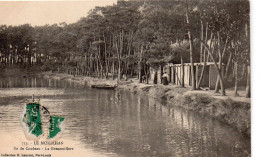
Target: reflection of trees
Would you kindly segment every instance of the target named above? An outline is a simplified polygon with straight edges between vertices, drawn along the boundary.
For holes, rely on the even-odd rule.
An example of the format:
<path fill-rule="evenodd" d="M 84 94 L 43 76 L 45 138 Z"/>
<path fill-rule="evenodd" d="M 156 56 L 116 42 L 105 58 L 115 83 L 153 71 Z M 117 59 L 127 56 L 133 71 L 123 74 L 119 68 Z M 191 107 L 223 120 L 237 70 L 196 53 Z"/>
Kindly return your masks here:
<path fill-rule="evenodd" d="M 167 147 L 172 148 L 176 148 L 172 151 L 182 156 L 190 156 L 194 155 L 201 156 L 218 156 L 222 154 L 229 155 L 233 155 L 236 153 L 242 151 L 238 147 L 236 151 L 231 151 L 235 144 L 233 143 L 238 143 L 243 144 L 240 141 L 239 135 L 237 132 L 235 136 L 231 136 L 232 132 L 234 135 L 234 130 L 227 127 L 222 126 L 217 122 L 211 120 L 213 119 L 206 119 L 209 117 L 204 117 L 189 111 L 188 111 L 175 107 L 168 111 L 173 112 L 168 115 L 171 115 L 170 121 L 170 125 L 167 125 L 166 128 L 172 128 L 172 131 L 174 131 L 174 135 L 172 132 L 167 132 Z"/>
<path fill-rule="evenodd" d="M 104 150 L 107 152 L 113 152 L 127 156 L 151 156 L 151 153 L 155 153 L 156 156 L 210 156 L 235 156 L 239 155 L 248 156 L 244 151 L 250 150 L 250 141 L 242 139 L 238 133 L 222 124 L 212 120 L 206 116 L 202 116 L 176 107 L 163 106 L 161 102 L 149 97 L 142 95 L 136 95 L 126 92 L 120 92 L 120 101 L 116 101 L 114 91 L 98 90 L 92 89 L 87 91 L 83 94 L 75 94 L 69 88 L 67 95 L 59 102 L 45 102 L 41 105 L 48 105 L 58 114 L 62 113 L 66 120 L 65 138 L 71 138 L 85 143 L 85 145 Z M 34 87 L 37 85 L 53 87 L 62 85 L 62 82 L 52 80 L 48 80 L 40 78 L 26 78 L 20 79 L 14 78 L 0 79 L 0 86 L 17 87 L 15 86 Z"/>
<path fill-rule="evenodd" d="M 161 102 L 155 100 L 142 95 L 136 95 L 126 92 L 120 92 L 121 100 L 118 105 L 114 97 L 115 93 L 111 91 L 91 89 L 82 95 L 73 95 L 68 102 L 64 102 L 62 110 L 67 118 L 67 135 L 74 139 L 85 143 L 86 147 L 93 147 L 100 151 L 111 152 L 126 156 L 149 156 L 153 155 L 158 156 L 207 156 L 236 155 L 241 152 L 240 148 L 234 148 L 235 144 L 243 140 L 237 138 L 238 134 L 234 133 L 234 131 L 220 125 L 219 123 L 209 120 L 190 111 L 186 111 L 179 108 L 173 108 L 161 106 Z M 87 100 L 76 100 L 83 98 Z M 221 155 L 219 149 L 223 153 Z"/>
<path fill-rule="evenodd" d="M 38 81 L 36 77 L 20 78 L 22 77 L 10 77 L 6 78 L 0 78 L 0 87 L 2 88 L 6 88 L 23 87 L 37 87 L 38 85 Z"/>

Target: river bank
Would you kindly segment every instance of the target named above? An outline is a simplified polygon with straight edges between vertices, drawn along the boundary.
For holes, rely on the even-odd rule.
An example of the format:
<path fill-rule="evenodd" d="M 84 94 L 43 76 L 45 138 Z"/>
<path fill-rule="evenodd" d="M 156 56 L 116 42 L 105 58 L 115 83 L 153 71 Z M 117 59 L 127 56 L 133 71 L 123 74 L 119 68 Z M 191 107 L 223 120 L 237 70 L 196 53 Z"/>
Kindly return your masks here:
<path fill-rule="evenodd" d="M 229 125 L 234 128 L 235 128 L 245 136 L 250 137 L 251 133 L 251 107 L 250 98 L 238 97 L 233 97 L 233 91 L 227 89 L 226 94 L 228 96 L 222 96 L 218 94 L 214 94 L 213 91 L 191 91 L 190 87 L 182 88 L 179 86 L 173 85 L 169 85 L 165 86 L 160 84 L 155 85 L 151 84 L 139 83 L 137 79 L 130 79 L 127 81 L 121 81 L 117 84 L 117 80 L 108 80 L 88 77 L 82 76 L 75 76 L 66 74 L 47 72 L 45 72 L 40 74 L 42 77 L 60 80 L 71 81 L 81 86 L 89 86 L 97 84 L 116 86 L 118 90 L 127 90 L 131 91 L 135 93 L 143 94 L 147 94 L 150 96 L 167 101 L 168 104 L 172 106 L 179 106 L 184 108 L 188 110 L 192 110 L 201 114 L 207 115 Z M 239 91 L 240 96 L 244 94 L 243 91 Z"/>

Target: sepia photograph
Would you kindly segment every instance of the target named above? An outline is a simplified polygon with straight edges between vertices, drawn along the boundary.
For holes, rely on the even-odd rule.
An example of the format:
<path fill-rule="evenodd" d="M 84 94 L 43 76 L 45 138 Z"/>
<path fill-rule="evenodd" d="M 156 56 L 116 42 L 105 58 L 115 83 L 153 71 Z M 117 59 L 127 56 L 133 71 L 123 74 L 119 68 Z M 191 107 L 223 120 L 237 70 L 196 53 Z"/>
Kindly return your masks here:
<path fill-rule="evenodd" d="M 0 1 L 0 157 L 221 157 L 247 157 L 254 156 L 251 151 L 251 84 L 253 84 L 251 74 L 258 69 L 250 64 L 252 56 L 250 43 L 251 25 L 251 1 L 247 0 L 120 0 L 42 1 L 32 0 L 28 1 Z"/>

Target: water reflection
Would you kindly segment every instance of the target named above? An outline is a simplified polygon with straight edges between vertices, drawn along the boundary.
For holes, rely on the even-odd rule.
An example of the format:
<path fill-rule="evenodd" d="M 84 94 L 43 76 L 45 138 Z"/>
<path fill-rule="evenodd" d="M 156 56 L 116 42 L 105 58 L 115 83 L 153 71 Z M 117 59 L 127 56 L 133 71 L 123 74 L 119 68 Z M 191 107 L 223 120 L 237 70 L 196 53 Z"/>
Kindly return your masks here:
<path fill-rule="evenodd" d="M 35 92 L 43 95 L 41 102 L 52 114 L 66 117 L 66 127 L 63 138 L 69 140 L 74 140 L 80 142 L 85 149 L 92 149 L 97 152 L 102 152 L 109 156 L 163 156 L 247 156 L 250 152 L 250 140 L 244 139 L 239 133 L 225 125 L 206 117 L 178 108 L 173 108 L 151 98 L 143 95 L 138 95 L 128 92 L 119 91 L 119 96 L 115 91 L 107 90 L 100 90 L 88 88 L 82 89 L 74 88 L 76 85 L 71 82 L 67 83 L 63 81 L 55 80 L 48 80 L 40 78 L 25 78 L 23 79 L 11 78 L 0 80 L 2 90 L 8 91 L 10 87 L 25 93 L 30 89 L 31 93 Z M 25 98 L 16 101 L 0 102 L 0 131 L 8 134 L 8 131 L 16 131 L 21 129 L 18 116 L 22 109 L 21 104 L 27 103 Z M 38 90 L 43 88 L 45 92 Z"/>

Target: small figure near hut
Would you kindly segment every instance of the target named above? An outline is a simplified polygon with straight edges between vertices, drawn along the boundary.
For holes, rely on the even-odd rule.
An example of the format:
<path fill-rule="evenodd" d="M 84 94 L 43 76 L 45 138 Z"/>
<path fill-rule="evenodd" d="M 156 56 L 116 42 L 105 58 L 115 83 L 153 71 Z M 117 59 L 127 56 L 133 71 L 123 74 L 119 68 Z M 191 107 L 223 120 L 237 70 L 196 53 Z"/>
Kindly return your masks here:
<path fill-rule="evenodd" d="M 162 84 L 164 85 L 168 85 L 168 80 L 169 74 L 168 76 L 167 72 L 163 72 L 165 73 L 162 75 Z"/>
<path fill-rule="evenodd" d="M 142 83 L 145 83 L 146 79 L 146 76 L 144 74 L 142 77 Z"/>
<path fill-rule="evenodd" d="M 157 84 L 157 75 L 158 75 L 156 70 L 154 77 L 154 79 L 153 83 L 156 84 Z"/>
<path fill-rule="evenodd" d="M 122 74 L 124 75 L 122 76 L 124 81 L 125 81 L 129 80 L 127 79 L 127 75 L 126 74 Z"/>

